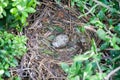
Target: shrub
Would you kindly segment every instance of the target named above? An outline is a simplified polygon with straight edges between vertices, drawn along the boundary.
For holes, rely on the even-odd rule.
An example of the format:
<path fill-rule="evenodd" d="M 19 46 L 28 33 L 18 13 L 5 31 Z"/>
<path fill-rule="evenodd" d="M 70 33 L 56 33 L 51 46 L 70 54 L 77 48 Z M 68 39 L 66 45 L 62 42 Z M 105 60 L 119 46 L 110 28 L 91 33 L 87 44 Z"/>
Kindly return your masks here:
<path fill-rule="evenodd" d="M 0 27 L 14 28 L 20 31 L 22 30 L 22 28 L 28 24 L 26 20 L 28 16 L 29 13 L 34 13 L 35 11 L 34 7 L 35 9 L 37 2 L 36 0 L 0 0 L 0 5 L 1 3 L 0 8 L 0 19 L 1 19 L 0 23 Z"/>
<path fill-rule="evenodd" d="M 17 36 L 12 34 L 5 31 L 0 31 L 0 76 L 2 76 L 2 74 L 6 74 L 4 75 L 10 77 L 10 75 L 8 69 L 11 67 L 16 67 L 18 64 L 17 58 L 18 60 L 25 52 L 26 54 L 27 49 L 26 46 L 26 42 L 27 38 L 24 36 Z"/>

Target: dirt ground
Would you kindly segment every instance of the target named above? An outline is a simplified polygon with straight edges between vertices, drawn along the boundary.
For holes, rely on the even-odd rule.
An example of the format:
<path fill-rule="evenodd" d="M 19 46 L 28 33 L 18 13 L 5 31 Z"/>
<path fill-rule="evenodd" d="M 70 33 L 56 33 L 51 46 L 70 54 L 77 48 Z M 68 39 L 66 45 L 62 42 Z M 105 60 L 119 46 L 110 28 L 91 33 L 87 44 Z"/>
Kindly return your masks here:
<path fill-rule="evenodd" d="M 88 20 L 87 16 L 81 19 L 78 19 L 79 14 L 80 15 L 79 11 L 74 8 L 70 8 L 68 3 L 67 2 L 68 6 L 64 4 L 60 5 L 56 4 L 56 3 L 49 0 L 46 0 L 42 2 L 41 3 L 36 9 L 36 13 L 35 14 L 31 14 L 29 18 L 28 17 L 29 26 L 25 28 L 24 32 L 25 34 L 28 38 L 28 45 L 27 43 L 28 50 L 27 54 L 24 55 L 21 61 L 20 66 L 16 69 L 11 71 L 14 71 L 11 73 L 16 73 L 25 80 L 66 80 L 66 76 L 67 76 L 60 66 L 61 62 L 64 62 L 70 64 L 72 63 L 72 60 L 75 55 L 81 54 L 87 50 L 90 49 L 90 41 L 93 37 L 94 38 L 98 46 L 100 42 L 97 37 L 95 33 L 95 30 L 91 28 L 91 29 L 86 27 L 84 33 L 80 32 L 79 28 L 80 29 L 83 26 L 85 26 Z M 60 34 L 65 34 L 69 36 L 69 40 L 68 45 L 62 48 L 56 48 L 52 45 L 51 44 L 54 38 Z"/>

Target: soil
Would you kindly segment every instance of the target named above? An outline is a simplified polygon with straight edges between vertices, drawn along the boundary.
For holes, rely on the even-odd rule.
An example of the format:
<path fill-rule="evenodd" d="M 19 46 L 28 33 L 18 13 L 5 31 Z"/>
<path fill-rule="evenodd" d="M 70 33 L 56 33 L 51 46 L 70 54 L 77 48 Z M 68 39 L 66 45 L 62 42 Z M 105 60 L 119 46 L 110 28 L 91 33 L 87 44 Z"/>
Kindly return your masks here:
<path fill-rule="evenodd" d="M 84 53 L 86 50 L 90 49 L 90 42 L 92 38 L 94 38 L 98 46 L 100 42 L 100 41 L 97 37 L 93 28 L 87 28 L 86 27 L 85 32 L 81 32 L 79 29 L 83 26 L 85 25 L 89 18 L 85 18 L 78 19 L 78 17 L 80 14 L 80 12 L 74 8 L 69 7 L 69 3 L 64 3 L 67 4 L 68 4 L 68 6 L 63 4 L 61 5 L 56 4 L 56 3 L 49 0 L 46 0 L 42 2 L 41 3 L 36 9 L 36 13 L 30 15 L 28 19 L 29 25 L 29 26 L 25 28 L 24 33 L 28 38 L 27 47 L 28 47 L 28 51 L 23 57 L 21 61 L 20 65 L 17 69 L 13 70 L 13 74 L 14 72 L 16 73 L 24 80 L 66 80 L 66 77 L 67 75 L 62 69 L 60 65 L 62 61 L 70 65 L 73 61 L 71 60 L 75 57 L 73 56 Z M 69 36 L 69 41 L 67 45 L 67 46 L 60 48 L 56 48 L 53 46 L 51 44 L 55 37 L 60 34 L 65 34 Z"/>

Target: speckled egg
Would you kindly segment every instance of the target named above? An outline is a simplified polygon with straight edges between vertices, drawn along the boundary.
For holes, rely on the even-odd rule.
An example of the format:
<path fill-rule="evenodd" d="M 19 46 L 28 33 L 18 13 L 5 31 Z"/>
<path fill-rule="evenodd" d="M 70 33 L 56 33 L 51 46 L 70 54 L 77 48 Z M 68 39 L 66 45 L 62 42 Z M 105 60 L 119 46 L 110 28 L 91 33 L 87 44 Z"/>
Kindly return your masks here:
<path fill-rule="evenodd" d="M 64 34 L 59 34 L 61 35 L 57 35 L 52 42 L 52 45 L 56 48 L 61 48 L 66 46 L 69 41 L 69 39 L 68 35 Z"/>

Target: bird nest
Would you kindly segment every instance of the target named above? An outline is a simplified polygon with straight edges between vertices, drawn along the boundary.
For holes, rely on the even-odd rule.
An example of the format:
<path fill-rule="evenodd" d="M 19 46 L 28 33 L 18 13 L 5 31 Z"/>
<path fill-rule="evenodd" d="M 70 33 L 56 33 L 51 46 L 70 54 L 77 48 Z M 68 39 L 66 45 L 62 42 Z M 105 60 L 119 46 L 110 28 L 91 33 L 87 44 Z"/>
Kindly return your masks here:
<path fill-rule="evenodd" d="M 92 38 L 94 38 L 98 46 L 100 42 L 100 41 L 97 37 L 95 32 L 96 32 L 92 26 L 87 26 L 89 27 L 81 28 L 86 25 L 84 24 L 87 22 L 87 18 L 78 19 L 77 16 L 81 15 L 80 14 L 76 9 L 68 9 L 71 7 L 65 6 L 61 6 L 53 2 L 49 1 L 47 2 L 41 2 L 41 4 L 36 8 L 36 12 L 35 14 L 31 14 L 29 18 L 28 19 L 29 25 L 24 31 L 25 34 L 28 38 L 28 42 L 27 47 L 28 47 L 28 51 L 23 57 L 21 61 L 20 65 L 16 70 L 12 70 L 12 71 L 17 73 L 23 80 L 65 80 L 67 75 L 61 68 L 60 64 L 63 62 L 70 64 L 72 63 L 72 60 L 75 55 L 78 54 L 84 53 L 85 51 L 89 50 L 91 46 L 90 43 Z M 65 47 L 61 48 L 56 48 L 52 45 L 51 44 L 54 38 L 60 34 L 64 34 L 68 35 L 69 39 L 69 41 Z M 81 32 L 81 29 L 85 29 L 84 32 Z"/>

